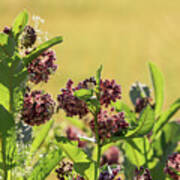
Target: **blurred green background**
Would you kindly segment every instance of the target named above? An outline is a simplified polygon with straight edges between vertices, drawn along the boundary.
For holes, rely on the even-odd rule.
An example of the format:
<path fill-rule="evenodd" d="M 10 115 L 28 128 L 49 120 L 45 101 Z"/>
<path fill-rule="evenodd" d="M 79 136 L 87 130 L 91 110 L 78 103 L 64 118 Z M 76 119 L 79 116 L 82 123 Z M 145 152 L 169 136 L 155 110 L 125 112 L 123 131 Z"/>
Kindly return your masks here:
<path fill-rule="evenodd" d="M 122 85 L 123 94 L 123 99 L 129 103 L 128 94 L 129 89 L 132 83 L 138 80 L 151 86 L 148 70 L 147 61 L 154 61 L 163 73 L 165 77 L 166 86 L 165 95 L 165 108 L 174 100 L 179 97 L 180 85 L 179 78 L 180 80 L 180 0 L 175 0 L 171 1 L 167 0 L 150 0 L 152 1 L 141 0 L 85 0 L 0 0 L 0 29 L 2 30 L 5 25 L 10 25 L 17 14 L 25 8 L 29 11 L 30 15 L 37 15 L 46 20 L 45 23 L 40 27 L 42 31 L 47 31 L 50 38 L 56 35 L 62 35 L 64 38 L 64 43 L 56 47 L 57 56 L 59 68 L 55 75 L 52 77 L 47 85 L 40 85 L 55 96 L 59 93 L 59 89 L 65 86 L 66 81 L 70 78 L 77 82 L 93 75 L 101 63 L 104 66 L 103 77 L 112 78 Z"/>

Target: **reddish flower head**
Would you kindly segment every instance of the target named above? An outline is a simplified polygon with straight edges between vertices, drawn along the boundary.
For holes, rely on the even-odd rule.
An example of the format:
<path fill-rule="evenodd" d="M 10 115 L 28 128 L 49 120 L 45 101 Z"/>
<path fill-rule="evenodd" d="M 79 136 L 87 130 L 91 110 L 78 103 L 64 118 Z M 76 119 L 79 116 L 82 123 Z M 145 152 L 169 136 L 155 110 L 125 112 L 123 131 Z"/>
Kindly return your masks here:
<path fill-rule="evenodd" d="M 54 62 L 56 59 L 55 52 L 52 50 L 48 50 L 44 52 L 40 55 L 40 56 L 32 61 L 28 66 L 28 71 L 30 79 L 30 81 L 36 84 L 37 84 L 42 81 L 45 82 L 47 82 L 49 78 L 50 74 L 52 74 L 52 72 L 55 72 L 57 68 L 57 65 L 54 64 Z"/>
<path fill-rule="evenodd" d="M 120 153 L 119 149 L 115 146 L 113 146 L 109 148 L 102 157 L 101 162 L 101 166 L 102 166 L 107 163 L 108 165 L 117 164 L 119 163 L 119 159 Z"/>
<path fill-rule="evenodd" d="M 103 111 L 101 110 L 98 116 L 98 132 L 101 139 L 101 140 L 105 140 L 106 138 L 110 138 L 112 136 L 120 133 L 121 135 L 122 130 L 124 130 L 128 128 L 129 124 L 125 121 L 124 117 L 124 113 L 122 112 L 117 113 L 112 115 L 109 115 L 107 111 Z M 91 120 L 90 124 L 92 131 L 95 131 L 94 119 L 92 120 Z"/>
<path fill-rule="evenodd" d="M 115 80 L 110 80 L 112 81 L 106 80 L 101 80 L 100 85 L 100 90 L 101 94 L 100 101 L 101 105 L 105 105 L 107 108 L 109 104 L 110 106 L 111 101 L 115 102 L 116 100 L 121 98 L 121 89 L 120 85 L 116 84 Z"/>
<path fill-rule="evenodd" d="M 166 173 L 174 180 L 179 180 L 180 178 L 180 176 L 177 174 L 180 173 L 180 153 L 174 153 L 170 156 L 169 157 L 166 163 L 165 172 Z"/>
<path fill-rule="evenodd" d="M 74 96 L 73 93 L 74 92 L 76 88 L 72 88 L 73 81 L 71 80 L 70 79 L 67 83 L 66 88 L 61 90 L 62 93 L 59 95 L 58 96 L 58 109 L 63 109 L 66 113 L 66 115 L 70 117 L 78 115 L 81 118 L 86 115 L 87 115 L 88 111 L 88 109 L 86 103 L 83 101 Z"/>
<path fill-rule="evenodd" d="M 33 126 L 34 125 L 38 125 L 42 124 L 51 119 L 52 116 L 54 112 L 55 102 L 54 102 L 49 94 L 45 94 L 41 91 L 38 91 L 36 90 L 29 93 L 26 93 L 24 97 L 24 102 L 22 112 L 22 120 L 26 123 Z"/>

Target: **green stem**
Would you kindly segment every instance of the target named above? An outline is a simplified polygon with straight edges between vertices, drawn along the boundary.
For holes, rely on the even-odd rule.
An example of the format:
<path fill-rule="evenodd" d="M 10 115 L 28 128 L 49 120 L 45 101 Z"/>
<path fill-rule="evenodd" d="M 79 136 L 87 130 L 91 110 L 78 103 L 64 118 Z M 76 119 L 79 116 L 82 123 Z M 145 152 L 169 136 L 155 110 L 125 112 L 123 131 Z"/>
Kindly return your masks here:
<path fill-rule="evenodd" d="M 4 180 L 7 180 L 7 176 L 8 174 L 6 164 L 6 137 L 2 138 L 2 143 L 1 141 L 2 148 L 2 152 L 3 166 L 4 176 Z"/>
<path fill-rule="evenodd" d="M 98 180 L 98 173 L 99 175 L 98 171 L 100 166 L 101 150 L 101 146 L 100 139 L 98 131 L 98 121 L 97 117 L 98 113 L 96 113 L 94 117 L 95 125 L 95 131 L 96 137 L 97 151 L 97 163 L 96 161 L 97 164 L 95 166 L 95 177 L 94 175 L 95 179 L 96 180 Z"/>

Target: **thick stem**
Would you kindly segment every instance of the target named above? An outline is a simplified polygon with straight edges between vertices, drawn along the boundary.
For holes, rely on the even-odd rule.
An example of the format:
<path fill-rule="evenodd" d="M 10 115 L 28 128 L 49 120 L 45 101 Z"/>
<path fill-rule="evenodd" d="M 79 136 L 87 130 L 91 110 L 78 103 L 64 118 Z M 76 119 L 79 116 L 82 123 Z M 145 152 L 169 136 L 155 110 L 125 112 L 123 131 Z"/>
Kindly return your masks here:
<path fill-rule="evenodd" d="M 7 180 L 8 170 L 7 172 L 6 161 L 6 137 L 4 137 L 1 143 L 2 148 L 2 152 L 3 166 L 4 176 L 4 180 Z"/>
<path fill-rule="evenodd" d="M 96 113 L 95 116 L 94 120 L 95 122 L 95 131 L 96 137 L 97 151 L 97 163 L 96 161 L 97 164 L 95 166 L 95 177 L 94 175 L 95 179 L 96 180 L 98 180 L 98 176 L 99 172 L 98 174 L 99 170 L 98 172 L 100 165 L 101 151 L 101 146 L 100 139 L 98 131 L 98 121 L 97 117 L 98 113 Z"/>

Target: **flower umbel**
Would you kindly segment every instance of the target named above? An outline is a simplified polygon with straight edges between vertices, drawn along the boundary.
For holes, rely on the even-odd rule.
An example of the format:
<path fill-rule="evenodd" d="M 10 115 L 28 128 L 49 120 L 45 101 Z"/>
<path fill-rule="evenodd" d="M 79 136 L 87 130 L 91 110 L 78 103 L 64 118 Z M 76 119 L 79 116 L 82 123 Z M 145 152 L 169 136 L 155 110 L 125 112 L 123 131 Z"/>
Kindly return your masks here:
<path fill-rule="evenodd" d="M 59 95 L 58 96 L 58 109 L 63 109 L 66 113 L 66 115 L 70 117 L 78 115 L 81 118 L 85 116 L 89 112 L 87 106 L 85 102 L 79 99 L 73 95 L 73 91 L 74 92 L 76 88 L 72 88 L 73 82 L 72 80 L 69 80 L 66 85 L 66 88 L 61 90 L 61 94 Z"/>
<path fill-rule="evenodd" d="M 109 115 L 107 111 L 102 111 L 102 109 L 98 115 L 98 133 L 101 140 L 103 141 L 107 138 L 111 138 L 114 135 L 118 134 L 118 135 L 122 133 L 122 132 L 128 128 L 129 124 L 125 121 L 125 117 L 123 112 L 121 112 L 111 115 Z M 95 119 L 91 120 L 90 125 L 93 132 L 95 129 L 94 120 Z"/>
<path fill-rule="evenodd" d="M 111 103 L 111 101 L 115 102 L 116 100 L 121 98 L 121 89 L 120 85 L 116 84 L 115 80 L 101 80 L 100 85 L 100 93 L 101 91 L 100 101 L 101 105 L 105 105 L 107 108 Z"/>
<path fill-rule="evenodd" d="M 24 98 L 24 102 L 22 112 L 22 120 L 26 123 L 33 126 L 34 125 L 40 125 L 51 119 L 52 116 L 54 112 L 55 103 L 49 94 L 46 94 L 41 91 L 36 90 L 25 94 Z"/>
<path fill-rule="evenodd" d="M 180 178 L 180 174 L 179 176 L 180 172 L 180 153 L 173 153 L 170 157 L 169 155 L 168 161 L 167 159 L 165 170 L 164 168 L 165 173 L 166 173 L 174 180 L 179 180 Z"/>
<path fill-rule="evenodd" d="M 56 56 L 54 51 L 52 50 L 48 50 L 44 52 L 40 55 L 40 56 L 32 61 L 28 66 L 28 74 L 29 72 L 30 81 L 36 84 L 37 84 L 42 81 L 45 82 L 47 82 L 49 78 L 49 76 L 53 73 L 51 72 L 55 72 L 57 68 L 57 65 L 54 64 L 55 59 L 56 61 Z"/>

